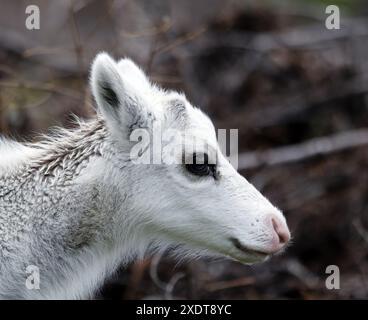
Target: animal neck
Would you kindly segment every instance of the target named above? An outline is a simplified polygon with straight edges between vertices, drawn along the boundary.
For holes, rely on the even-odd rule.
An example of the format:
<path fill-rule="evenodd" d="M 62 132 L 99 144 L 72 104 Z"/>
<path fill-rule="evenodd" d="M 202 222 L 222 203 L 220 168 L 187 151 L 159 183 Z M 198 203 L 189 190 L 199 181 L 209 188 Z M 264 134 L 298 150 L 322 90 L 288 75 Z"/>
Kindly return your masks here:
<path fill-rule="evenodd" d="M 123 181 L 115 178 L 116 170 L 123 170 L 123 164 L 116 165 L 113 160 L 113 149 L 103 122 L 98 119 L 90 122 L 81 124 L 79 128 L 72 131 L 60 131 L 57 135 L 42 142 L 27 146 L 37 152 L 12 174 L 0 177 L 0 292 L 11 283 L 15 285 L 13 297 L 67 298 L 77 298 L 89 296 L 95 287 L 123 260 L 127 262 L 136 256 L 137 250 L 145 251 L 146 245 L 139 238 L 137 228 L 133 227 L 134 219 L 129 218 L 129 209 L 125 203 L 127 195 L 120 192 Z M 41 290 L 27 290 L 24 283 L 26 268 L 30 265 L 38 266 L 41 274 Z"/>

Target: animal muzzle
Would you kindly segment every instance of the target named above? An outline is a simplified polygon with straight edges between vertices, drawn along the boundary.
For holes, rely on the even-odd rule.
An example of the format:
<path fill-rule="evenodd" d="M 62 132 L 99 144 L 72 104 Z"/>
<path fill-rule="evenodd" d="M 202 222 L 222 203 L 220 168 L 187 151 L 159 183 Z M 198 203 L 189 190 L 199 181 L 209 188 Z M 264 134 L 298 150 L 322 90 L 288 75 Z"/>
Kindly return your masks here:
<path fill-rule="evenodd" d="M 290 232 L 286 223 L 283 219 L 278 216 L 274 214 L 267 214 L 263 223 L 264 223 L 264 227 L 268 235 L 270 235 L 268 240 L 261 245 L 256 247 L 246 245 L 236 238 L 230 238 L 230 240 L 236 248 L 245 253 L 260 256 L 266 256 L 278 253 L 287 245 L 290 240 Z"/>
<path fill-rule="evenodd" d="M 266 250 L 270 253 L 268 254 L 272 254 L 276 253 L 284 248 L 290 240 L 290 232 L 288 228 L 286 223 L 277 216 L 272 214 L 271 214 L 266 217 L 266 222 L 267 226 L 271 229 L 272 237 L 272 239 L 269 244 Z"/>

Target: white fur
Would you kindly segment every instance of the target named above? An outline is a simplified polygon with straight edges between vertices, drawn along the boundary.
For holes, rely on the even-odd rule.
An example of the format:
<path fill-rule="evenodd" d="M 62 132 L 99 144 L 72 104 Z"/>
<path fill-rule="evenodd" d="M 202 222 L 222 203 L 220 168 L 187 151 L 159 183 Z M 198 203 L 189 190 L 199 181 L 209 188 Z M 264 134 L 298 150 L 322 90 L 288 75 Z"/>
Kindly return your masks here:
<path fill-rule="evenodd" d="M 37 154 L 37 150 L 33 149 L 14 141 L 0 138 L 0 151 L 1 155 L 0 160 L 0 175 L 5 173 L 9 174 L 10 172 L 15 171 L 18 167 L 23 165 L 28 159 Z"/>
<path fill-rule="evenodd" d="M 91 76 L 91 86 L 98 108 L 97 118 L 87 122 L 81 121 L 78 128 L 70 131 L 62 130 L 41 142 L 25 146 L 14 142 L 2 141 L 0 147 L 0 298 L 74 299 L 92 297 L 105 278 L 115 270 L 120 263 L 124 264 L 147 253 L 174 247 L 177 257 L 226 256 L 247 263 L 252 263 L 265 258 L 238 250 L 229 239 L 236 238 L 249 248 L 263 252 L 273 238 L 271 227 L 265 222 L 266 215 L 273 214 L 285 222 L 283 215 L 233 168 L 221 153 L 217 144 L 214 128 L 209 118 L 187 101 L 183 95 L 173 92 L 167 92 L 151 84 L 143 72 L 131 60 L 123 59 L 118 63 L 102 52 L 94 61 Z M 159 123 L 163 130 L 173 129 L 190 133 L 182 143 L 190 144 L 193 138 L 201 139 L 214 148 L 217 159 L 217 178 L 192 176 L 182 165 L 136 165 L 128 157 L 133 143 L 129 139 L 129 132 L 136 128 L 152 128 L 152 123 Z M 28 290 L 25 285 L 25 270 L 28 265 L 37 265 L 40 269 L 40 290 Z M 116 95 L 117 105 L 105 97 L 112 92 Z"/>

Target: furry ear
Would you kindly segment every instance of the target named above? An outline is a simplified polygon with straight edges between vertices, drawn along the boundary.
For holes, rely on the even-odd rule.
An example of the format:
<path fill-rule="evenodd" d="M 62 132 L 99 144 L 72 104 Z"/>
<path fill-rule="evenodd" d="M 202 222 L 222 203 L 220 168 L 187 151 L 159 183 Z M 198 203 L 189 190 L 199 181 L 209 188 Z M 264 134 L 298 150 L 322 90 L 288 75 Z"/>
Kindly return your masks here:
<path fill-rule="evenodd" d="M 143 70 L 134 63 L 131 59 L 127 58 L 122 58 L 118 63 L 119 68 L 123 74 L 129 74 L 129 76 L 130 80 L 136 84 L 137 86 L 141 86 L 143 88 L 149 88 L 150 84 L 149 80 Z"/>
<path fill-rule="evenodd" d="M 149 111 L 145 102 L 145 97 L 141 88 L 135 85 L 133 76 L 136 76 L 136 71 L 132 72 L 132 65 L 127 68 L 123 68 L 117 63 L 106 53 L 100 53 L 93 62 L 90 81 L 93 95 L 97 103 L 98 110 L 106 120 L 108 128 L 114 133 L 118 134 L 121 138 L 121 133 L 124 133 L 126 139 L 134 125 L 144 123 L 147 119 Z M 139 70 L 132 62 L 135 68 Z"/>

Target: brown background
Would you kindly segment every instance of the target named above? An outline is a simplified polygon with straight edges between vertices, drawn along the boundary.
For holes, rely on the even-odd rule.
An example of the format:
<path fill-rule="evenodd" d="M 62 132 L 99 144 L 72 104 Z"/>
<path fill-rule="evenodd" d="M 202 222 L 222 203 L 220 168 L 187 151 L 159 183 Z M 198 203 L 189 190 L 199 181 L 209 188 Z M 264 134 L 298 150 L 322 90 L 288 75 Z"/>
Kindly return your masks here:
<path fill-rule="evenodd" d="M 88 84 L 88 72 L 91 61 L 98 51 L 107 51 L 116 57 L 129 56 L 142 65 L 152 78 L 164 86 L 185 91 L 189 99 L 208 113 L 218 128 L 239 128 L 239 151 L 268 157 L 265 162 L 257 161 L 255 166 L 242 169 L 242 174 L 284 211 L 293 234 L 293 243 L 284 255 L 275 257 L 265 264 L 249 267 L 230 261 L 191 261 L 178 264 L 167 256 L 151 257 L 122 269 L 105 284 L 97 298 L 175 298 L 254 299 L 277 298 L 319 299 L 334 298 L 368 298 L 368 220 L 367 216 L 368 180 L 368 132 L 367 74 L 368 38 L 367 1 L 335 1 L 341 9 L 341 30 L 325 29 L 325 5 L 323 1 L 226 1 L 222 0 L 158 1 L 0 1 L 0 133 L 19 139 L 33 140 L 37 133 L 44 132 L 51 126 L 59 125 L 70 126 L 71 113 L 85 117 L 93 115 L 92 102 Z M 30 31 L 25 28 L 25 9 L 28 4 L 38 4 L 41 11 L 41 30 Z M 341 290 L 327 290 L 325 286 L 327 265 L 339 265 L 341 276 Z M 306 143 L 312 139 L 322 153 L 308 156 Z M 291 149 L 276 149 L 296 144 L 297 161 L 287 161 Z M 271 164 L 280 153 L 284 158 L 281 163 Z"/>

